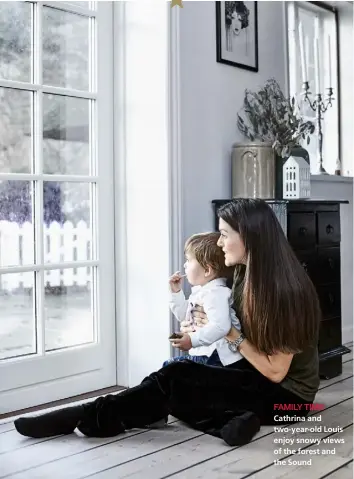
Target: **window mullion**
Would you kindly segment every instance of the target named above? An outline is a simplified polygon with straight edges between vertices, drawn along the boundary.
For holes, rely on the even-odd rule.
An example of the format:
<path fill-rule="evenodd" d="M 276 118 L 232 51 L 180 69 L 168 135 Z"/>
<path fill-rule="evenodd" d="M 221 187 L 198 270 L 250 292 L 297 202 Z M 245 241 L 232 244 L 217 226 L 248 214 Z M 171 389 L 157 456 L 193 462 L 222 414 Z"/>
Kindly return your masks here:
<path fill-rule="evenodd" d="M 76 175 L 49 174 L 44 174 L 14 173 L 0 173 L 0 181 L 3 180 L 36 181 L 37 180 L 59 182 L 74 182 L 81 183 L 79 182 L 94 183 L 98 183 L 100 180 L 98 176 Z"/>
<path fill-rule="evenodd" d="M 97 148 L 98 118 L 97 103 L 96 99 L 91 99 L 89 103 L 89 143 L 90 147 L 89 151 L 90 175 L 98 175 L 101 173 L 98 168 Z M 90 18 L 89 25 L 90 37 L 89 46 L 89 91 L 98 96 L 98 77 L 97 44 L 98 40 L 97 33 L 97 18 Z M 90 194 L 91 212 L 90 221 L 92 234 L 91 251 L 91 258 L 100 260 L 100 256 L 98 253 L 99 237 L 97 225 L 99 224 L 99 199 L 98 182 L 90 184 Z M 99 266 L 92 269 L 91 305 L 94 317 L 94 336 L 96 341 L 99 341 L 98 333 L 99 329 L 98 325 L 100 320 L 99 291 L 100 286 L 101 270 Z"/>
<path fill-rule="evenodd" d="M 87 17 L 95 17 L 97 13 L 94 8 L 86 8 L 81 6 L 77 6 L 71 2 L 61 1 L 41 1 L 37 4 L 48 7 L 63 11 L 72 13 Z"/>
<path fill-rule="evenodd" d="M 5 274 L 27 272 L 33 272 L 41 270 L 47 271 L 53 269 L 62 269 L 62 270 L 75 268 L 90 267 L 95 267 L 99 265 L 99 260 L 83 260 L 79 261 L 74 261 L 55 263 L 46 263 L 42 265 L 35 265 L 9 266 L 0 268 L 0 274 Z"/>
<path fill-rule="evenodd" d="M 289 57 L 291 65 L 289 63 L 289 79 L 290 95 L 294 97 L 297 93 L 297 87 L 298 89 L 297 80 L 298 76 L 297 75 L 298 68 L 297 59 L 298 35 L 297 37 L 298 17 L 298 9 L 294 1 L 290 1 L 292 2 L 288 2 L 288 7 L 289 29 L 290 34 L 289 51 Z"/>
<path fill-rule="evenodd" d="M 43 220 L 43 180 L 38 179 L 35 181 L 34 210 L 35 246 L 35 261 L 37 265 L 44 265 Z M 43 170 L 42 150 L 43 134 L 43 94 L 40 88 L 34 94 L 34 173 L 41 175 Z M 36 309 L 35 313 L 37 348 L 37 353 L 41 355 L 45 355 L 45 318 L 44 295 L 44 272 L 42 268 L 36 271 L 36 296 Z M 35 83 L 42 85 L 42 5 L 39 1 L 34 7 L 35 16 L 34 17 L 34 69 Z"/>

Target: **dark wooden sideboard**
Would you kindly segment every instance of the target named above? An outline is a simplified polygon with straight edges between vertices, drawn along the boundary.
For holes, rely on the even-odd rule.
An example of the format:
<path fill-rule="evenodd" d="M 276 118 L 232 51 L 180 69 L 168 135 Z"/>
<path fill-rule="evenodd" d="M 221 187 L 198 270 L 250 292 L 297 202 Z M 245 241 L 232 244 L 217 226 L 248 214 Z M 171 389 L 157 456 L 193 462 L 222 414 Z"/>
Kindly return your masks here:
<path fill-rule="evenodd" d="M 329 379 L 342 373 L 342 355 L 351 351 L 342 344 L 341 294 L 340 242 L 341 238 L 340 219 L 340 204 L 349 202 L 343 201 L 309 200 L 271 200 L 267 202 L 273 209 L 295 253 L 314 284 L 318 294 L 322 311 L 318 348 L 320 361 L 320 374 L 321 378 Z M 215 230 L 218 230 L 218 218 L 216 213 L 218 208 L 231 200 L 213 200 L 215 223 Z"/>

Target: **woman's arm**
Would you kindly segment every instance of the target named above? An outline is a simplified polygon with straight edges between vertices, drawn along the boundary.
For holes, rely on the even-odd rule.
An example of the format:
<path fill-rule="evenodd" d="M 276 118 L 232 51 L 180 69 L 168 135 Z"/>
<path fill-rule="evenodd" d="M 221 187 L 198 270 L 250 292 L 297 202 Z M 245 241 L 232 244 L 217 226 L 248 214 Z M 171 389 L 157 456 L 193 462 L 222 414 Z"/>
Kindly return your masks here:
<path fill-rule="evenodd" d="M 288 354 L 280 352 L 272 355 L 268 355 L 260 352 L 246 339 L 244 339 L 237 350 L 242 354 L 242 356 L 250 362 L 254 367 L 272 382 L 279 383 L 284 379 L 290 367 L 293 356 L 293 354 Z M 233 327 L 232 327 L 229 333 L 226 337 L 227 340 L 234 341 L 240 336 L 240 332 Z"/>
<path fill-rule="evenodd" d="M 238 349 L 242 356 L 246 359 L 263 375 L 273 382 L 280 383 L 285 377 L 290 367 L 293 356 L 293 354 L 279 353 L 273 355 L 269 355 L 259 352 L 247 339 L 243 340 Z M 192 313 L 193 318 L 195 321 L 197 326 L 202 327 L 209 322 L 202 306 L 196 306 Z M 240 336 L 240 332 L 233 327 L 232 327 L 229 333 L 226 337 L 227 340 L 234 341 Z"/>

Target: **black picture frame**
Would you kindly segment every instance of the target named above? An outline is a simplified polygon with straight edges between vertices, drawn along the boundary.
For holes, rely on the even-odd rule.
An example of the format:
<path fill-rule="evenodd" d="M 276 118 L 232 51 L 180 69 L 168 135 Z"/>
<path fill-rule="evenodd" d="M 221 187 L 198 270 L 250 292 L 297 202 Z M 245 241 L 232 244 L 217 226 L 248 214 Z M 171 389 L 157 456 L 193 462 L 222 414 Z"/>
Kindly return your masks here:
<path fill-rule="evenodd" d="M 255 72 L 259 72 L 258 57 L 258 1 L 246 2 L 226 2 L 216 1 L 216 62 Z M 238 13 L 238 20 L 241 26 L 238 30 L 242 35 L 251 24 L 253 32 L 251 39 L 249 41 L 253 50 L 252 61 L 246 63 L 241 60 L 241 56 L 236 52 L 234 53 L 226 50 L 230 44 L 230 43 L 225 47 L 225 43 L 230 42 L 230 35 L 232 35 L 231 27 L 227 27 L 225 8 L 230 7 L 232 9 L 241 8 Z M 248 23 L 246 27 L 243 25 L 247 22 Z"/>

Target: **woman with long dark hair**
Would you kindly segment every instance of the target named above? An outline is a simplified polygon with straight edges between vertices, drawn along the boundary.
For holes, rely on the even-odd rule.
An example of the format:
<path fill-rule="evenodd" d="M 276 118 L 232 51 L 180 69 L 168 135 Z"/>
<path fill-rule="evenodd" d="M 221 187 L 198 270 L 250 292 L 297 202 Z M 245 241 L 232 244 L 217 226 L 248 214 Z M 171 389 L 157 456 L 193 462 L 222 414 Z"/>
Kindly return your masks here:
<path fill-rule="evenodd" d="M 233 288 L 234 307 L 241 322 L 242 333 L 232 329 L 227 337 L 231 350 L 240 352 L 244 359 L 224 367 L 220 367 L 194 363 L 187 360 L 170 364 L 146 377 L 140 384 L 115 395 L 109 395 L 83 405 L 66 408 L 35 417 L 21 418 L 15 421 L 16 430 L 25 436 L 42 437 L 72 433 L 76 427 L 85 435 L 103 437 L 116 435 L 128 429 L 145 427 L 171 414 L 194 428 L 222 438 L 230 445 L 239 445 L 248 442 L 262 424 L 273 424 L 283 420 L 299 420 L 309 414 L 306 405 L 313 402 L 319 386 L 318 353 L 317 349 L 320 309 L 315 288 L 291 248 L 273 211 L 264 201 L 255 199 L 236 199 L 219 209 L 220 246 L 224 253 L 226 266 L 236 266 Z M 188 348 L 188 334 L 181 339 L 172 340 L 175 347 Z M 201 324 L 208 322 L 201 307 L 193 314 Z M 279 403 L 296 405 L 290 410 L 279 410 Z"/>

